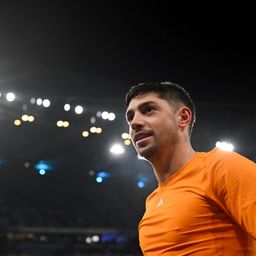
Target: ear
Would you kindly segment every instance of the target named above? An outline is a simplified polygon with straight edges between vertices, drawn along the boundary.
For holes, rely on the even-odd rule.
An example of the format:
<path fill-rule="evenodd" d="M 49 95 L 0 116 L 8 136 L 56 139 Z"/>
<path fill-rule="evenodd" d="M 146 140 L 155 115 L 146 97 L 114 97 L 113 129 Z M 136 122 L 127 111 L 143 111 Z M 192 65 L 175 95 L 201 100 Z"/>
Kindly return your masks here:
<path fill-rule="evenodd" d="M 178 123 L 179 127 L 184 128 L 189 126 L 191 122 L 192 117 L 192 113 L 190 109 L 187 107 L 181 107 L 178 112 Z"/>

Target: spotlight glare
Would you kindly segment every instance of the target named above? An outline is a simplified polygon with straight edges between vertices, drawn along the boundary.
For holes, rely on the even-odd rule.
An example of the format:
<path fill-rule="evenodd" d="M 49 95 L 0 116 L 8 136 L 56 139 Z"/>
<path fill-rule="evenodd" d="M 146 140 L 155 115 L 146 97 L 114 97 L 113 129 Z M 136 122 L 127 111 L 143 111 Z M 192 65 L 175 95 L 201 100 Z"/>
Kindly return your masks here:
<path fill-rule="evenodd" d="M 123 138 L 121 139 L 125 139 L 124 140 L 129 138 L 129 134 L 125 132 L 126 133 L 122 133 L 121 137 Z"/>
<path fill-rule="evenodd" d="M 29 122 L 33 122 L 35 118 L 33 117 L 35 116 L 30 115 L 32 116 L 28 116 L 28 120 Z"/>
<path fill-rule="evenodd" d="M 67 111 L 69 111 L 71 107 L 70 104 L 65 104 L 64 106 L 64 110 Z"/>
<path fill-rule="evenodd" d="M 64 121 L 63 123 L 63 127 L 65 127 L 65 128 L 69 126 L 69 122 L 68 121 Z"/>
<path fill-rule="evenodd" d="M 139 188 L 141 188 L 145 187 L 145 183 L 142 181 L 138 181 L 137 185 L 138 185 Z"/>
<path fill-rule="evenodd" d="M 234 147 L 233 144 L 223 141 L 223 142 L 218 141 L 217 143 L 216 141 L 216 147 L 224 151 L 229 151 L 229 152 L 233 151 Z"/>
<path fill-rule="evenodd" d="M 39 172 L 40 175 L 45 175 L 46 171 L 44 169 L 40 169 Z"/>
<path fill-rule="evenodd" d="M 6 100 L 10 102 L 14 101 L 15 99 L 15 94 L 11 92 L 10 92 L 6 94 Z"/>
<path fill-rule="evenodd" d="M 106 120 L 107 118 L 108 120 L 109 113 L 106 111 L 104 111 L 104 113 L 103 111 L 101 115 L 102 119 Z"/>
<path fill-rule="evenodd" d="M 46 108 L 50 106 L 51 103 L 49 99 L 44 99 L 42 103 L 45 108 L 46 106 Z"/>
<path fill-rule="evenodd" d="M 91 127 L 90 130 L 91 133 L 96 133 L 97 129 L 96 127 Z"/>
<path fill-rule="evenodd" d="M 42 101 L 43 102 L 41 98 L 39 98 L 36 100 L 36 104 L 39 106 L 42 105 Z"/>
<path fill-rule="evenodd" d="M 100 238 L 98 235 L 93 235 L 92 237 L 92 241 L 95 242 L 99 242 Z"/>
<path fill-rule="evenodd" d="M 98 133 L 98 134 L 102 132 L 102 128 L 98 127 L 96 129 L 96 133 Z"/>
<path fill-rule="evenodd" d="M 96 180 L 97 183 L 102 183 L 103 182 L 103 178 L 101 177 L 97 177 Z"/>
<path fill-rule="evenodd" d="M 14 122 L 15 127 L 16 126 L 20 126 L 21 125 L 21 121 L 18 119 L 17 118 Z"/>
<path fill-rule="evenodd" d="M 82 106 L 78 105 L 75 107 L 75 113 L 78 114 L 82 114 L 84 109 L 83 108 Z"/>
<path fill-rule="evenodd" d="M 116 155 L 123 154 L 125 150 L 124 149 L 122 146 L 123 145 L 118 144 L 114 144 L 110 149 L 110 151 L 111 153 Z"/>
<path fill-rule="evenodd" d="M 63 122 L 64 121 L 60 120 L 58 121 L 57 122 L 57 126 L 59 127 L 63 126 Z"/>
<path fill-rule="evenodd" d="M 129 144 L 130 146 L 131 142 L 129 139 L 125 139 L 127 140 L 124 140 L 124 144 L 128 146 Z"/>
<path fill-rule="evenodd" d="M 88 137 L 89 136 L 89 132 L 87 131 L 83 131 L 82 134 L 83 137 Z"/>
<path fill-rule="evenodd" d="M 108 114 L 108 119 L 111 121 L 115 120 L 115 114 L 111 112 L 111 113 Z"/>
<path fill-rule="evenodd" d="M 21 119 L 24 121 L 28 121 L 29 117 L 29 116 L 25 114 L 23 115 L 22 115 Z"/>

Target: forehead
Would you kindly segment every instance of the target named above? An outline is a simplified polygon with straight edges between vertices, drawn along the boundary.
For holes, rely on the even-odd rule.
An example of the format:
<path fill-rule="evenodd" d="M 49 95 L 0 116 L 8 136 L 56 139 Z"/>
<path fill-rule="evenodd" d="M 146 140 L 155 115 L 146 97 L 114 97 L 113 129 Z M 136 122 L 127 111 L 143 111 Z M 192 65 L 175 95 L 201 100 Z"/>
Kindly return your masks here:
<path fill-rule="evenodd" d="M 138 95 L 131 100 L 128 106 L 127 111 L 135 109 L 146 103 L 150 103 L 163 104 L 163 103 L 168 104 L 166 100 L 159 98 L 159 97 L 156 93 L 152 92 L 147 92 L 149 93 L 143 93 L 145 94 Z"/>

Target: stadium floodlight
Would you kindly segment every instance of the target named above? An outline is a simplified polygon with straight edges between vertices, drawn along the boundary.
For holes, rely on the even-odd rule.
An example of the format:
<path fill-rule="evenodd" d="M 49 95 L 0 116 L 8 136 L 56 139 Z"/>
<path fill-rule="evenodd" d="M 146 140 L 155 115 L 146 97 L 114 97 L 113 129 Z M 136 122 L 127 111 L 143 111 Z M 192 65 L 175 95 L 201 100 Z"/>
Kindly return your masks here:
<path fill-rule="evenodd" d="M 229 152 L 234 150 L 234 147 L 232 143 L 230 143 L 223 141 L 222 142 L 218 141 L 216 143 L 216 147 L 224 151 L 229 151 Z"/>

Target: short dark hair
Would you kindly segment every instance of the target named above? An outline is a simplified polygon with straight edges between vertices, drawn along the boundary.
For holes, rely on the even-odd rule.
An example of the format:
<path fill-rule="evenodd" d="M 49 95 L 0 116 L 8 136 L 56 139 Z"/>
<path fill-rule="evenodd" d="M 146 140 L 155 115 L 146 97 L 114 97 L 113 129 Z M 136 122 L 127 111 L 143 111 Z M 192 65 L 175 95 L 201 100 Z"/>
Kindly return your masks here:
<path fill-rule="evenodd" d="M 189 133 L 191 135 L 196 118 L 196 111 L 195 106 L 188 92 L 181 86 L 175 83 L 167 81 L 163 81 L 165 82 L 157 82 L 151 83 L 153 82 L 145 83 L 140 83 L 132 86 L 126 95 L 125 100 L 125 104 L 126 108 L 127 108 L 133 98 L 139 95 L 146 94 L 144 93 L 152 92 L 156 93 L 159 97 L 166 100 L 171 104 L 175 106 L 175 103 L 181 102 L 191 110 L 192 114 L 192 119 L 190 125 Z"/>

